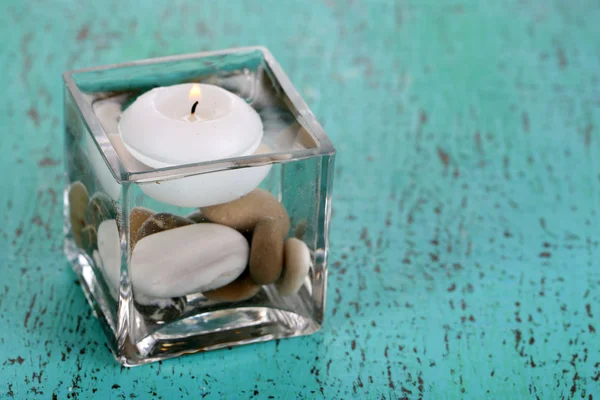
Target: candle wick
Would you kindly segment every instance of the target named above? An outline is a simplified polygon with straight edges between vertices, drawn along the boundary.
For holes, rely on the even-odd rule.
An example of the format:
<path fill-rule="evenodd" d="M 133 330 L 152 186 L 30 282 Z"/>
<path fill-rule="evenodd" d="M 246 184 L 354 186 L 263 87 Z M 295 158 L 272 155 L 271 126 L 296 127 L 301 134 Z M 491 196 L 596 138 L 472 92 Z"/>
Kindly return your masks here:
<path fill-rule="evenodd" d="M 193 105 L 191 109 L 191 114 L 194 115 L 196 108 L 198 104 L 198 101 L 196 101 Z"/>

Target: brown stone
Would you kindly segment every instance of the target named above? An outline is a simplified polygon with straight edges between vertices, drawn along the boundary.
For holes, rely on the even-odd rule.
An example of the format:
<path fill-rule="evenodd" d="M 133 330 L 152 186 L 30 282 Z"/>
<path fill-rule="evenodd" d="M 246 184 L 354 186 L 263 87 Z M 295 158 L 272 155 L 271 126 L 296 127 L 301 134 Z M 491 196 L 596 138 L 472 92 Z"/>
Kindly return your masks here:
<path fill-rule="evenodd" d="M 69 188 L 68 198 L 69 204 L 69 211 L 71 227 L 74 240 L 78 247 L 82 247 L 81 231 L 86 224 L 84 218 L 86 209 L 89 201 L 89 197 L 87 189 L 81 182 L 77 181 L 72 183 Z"/>
<path fill-rule="evenodd" d="M 210 222 L 210 221 L 201 211 L 197 210 L 187 215 L 186 218 L 190 219 L 196 223 L 201 223 Z"/>
<path fill-rule="evenodd" d="M 84 218 L 87 225 L 91 225 L 98 229 L 99 225 L 105 220 L 116 219 L 117 213 L 112 199 L 106 194 L 101 192 L 97 192 L 91 197 L 86 209 Z"/>
<path fill-rule="evenodd" d="M 182 217 L 168 213 L 157 213 L 146 220 L 139 229 L 136 238 L 136 242 L 138 242 L 143 238 L 152 234 L 176 228 L 194 224 L 194 222 L 188 218 Z"/>
<path fill-rule="evenodd" d="M 98 248 L 97 243 L 97 232 L 95 227 L 91 225 L 86 225 L 81 231 L 81 248 L 87 252 L 91 256 L 93 255 L 93 251 Z"/>
<path fill-rule="evenodd" d="M 131 252 L 134 247 L 137 240 L 137 235 L 140 229 L 144 222 L 148 220 L 155 212 L 149 209 L 141 207 L 134 207 L 131 211 L 129 221 L 130 242 L 130 246 Z"/>
<path fill-rule="evenodd" d="M 303 219 L 295 226 L 294 231 L 294 236 L 298 239 L 302 240 L 303 239 L 305 234 L 308 229 L 308 221 L 304 219 Z"/>
<path fill-rule="evenodd" d="M 284 296 L 288 296 L 296 293 L 302 285 L 309 272 L 311 260 L 310 251 L 308 247 L 303 241 L 296 238 L 290 238 L 285 241 L 284 250 L 284 265 L 283 272 L 277 284 L 280 295 Z"/>
<path fill-rule="evenodd" d="M 228 226 L 241 231 L 253 230 L 261 218 L 268 217 L 278 221 L 278 226 L 286 236 L 290 228 L 290 222 L 288 214 L 283 206 L 270 192 L 260 189 L 255 190 L 237 200 L 228 203 L 202 208 L 201 211 L 210 221 Z"/>
<path fill-rule="evenodd" d="M 209 291 L 202 293 L 207 299 L 226 302 L 233 302 L 242 301 L 250 298 L 257 294 L 261 290 L 261 285 L 256 284 L 252 279 L 247 271 L 234 281 L 225 286 Z"/>
<path fill-rule="evenodd" d="M 267 284 L 274 283 L 279 277 L 281 273 L 283 265 L 283 242 L 285 235 L 282 231 L 279 220 L 272 218 L 263 218 L 257 223 L 253 233 L 251 246 L 249 266 L 250 274 L 255 282 L 261 284 Z"/>

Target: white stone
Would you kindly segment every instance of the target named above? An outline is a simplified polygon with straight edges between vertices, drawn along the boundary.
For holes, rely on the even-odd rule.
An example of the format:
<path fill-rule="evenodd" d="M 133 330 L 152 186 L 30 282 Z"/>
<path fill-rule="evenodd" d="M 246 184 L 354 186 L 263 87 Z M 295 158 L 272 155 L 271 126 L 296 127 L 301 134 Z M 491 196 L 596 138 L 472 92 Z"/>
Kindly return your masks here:
<path fill-rule="evenodd" d="M 280 295 L 284 296 L 288 296 L 296 293 L 302 285 L 309 272 L 311 260 L 310 251 L 308 247 L 303 241 L 296 238 L 290 238 L 285 241 L 284 248 L 284 264 L 283 273 L 277 285 Z"/>
<path fill-rule="evenodd" d="M 97 234 L 98 240 L 98 252 L 101 262 L 98 266 L 101 271 L 114 298 L 118 297 L 117 295 L 119 287 L 120 277 L 121 253 L 119 234 L 116 219 L 104 220 L 99 226 Z"/>
<path fill-rule="evenodd" d="M 150 235 L 140 240 L 132 252 L 130 273 L 135 293 L 154 298 L 166 298 L 183 296 L 194 293 L 207 291 L 224 286 L 233 281 L 244 271 L 248 262 L 249 244 L 242 234 L 231 228 L 222 225 L 210 223 L 202 223 L 177 228 Z"/>

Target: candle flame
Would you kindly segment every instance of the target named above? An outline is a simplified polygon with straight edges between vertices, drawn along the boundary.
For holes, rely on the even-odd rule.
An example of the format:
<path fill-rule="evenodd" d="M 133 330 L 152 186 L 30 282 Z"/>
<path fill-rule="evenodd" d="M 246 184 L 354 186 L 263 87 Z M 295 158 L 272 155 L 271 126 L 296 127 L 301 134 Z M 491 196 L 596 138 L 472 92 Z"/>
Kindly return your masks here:
<path fill-rule="evenodd" d="M 189 95 L 189 100 L 197 100 L 200 98 L 201 94 L 201 89 L 199 85 L 198 84 L 194 84 L 190 90 Z"/>

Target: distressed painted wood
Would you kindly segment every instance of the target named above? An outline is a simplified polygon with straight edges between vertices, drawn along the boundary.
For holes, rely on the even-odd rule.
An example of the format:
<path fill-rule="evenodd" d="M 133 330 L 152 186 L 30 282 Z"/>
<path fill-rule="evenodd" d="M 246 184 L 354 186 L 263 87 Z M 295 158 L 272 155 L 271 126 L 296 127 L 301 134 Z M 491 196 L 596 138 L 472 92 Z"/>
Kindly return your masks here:
<path fill-rule="evenodd" d="M 600 203 L 600 3 L 592 0 L 517 0 L 495 1 L 462 0 L 190 1 L 150 2 L 135 1 L 3 0 L 0 4 L 1 69 L 0 124 L 0 398 L 208 398 L 477 398 L 600 398 L 600 236 L 598 211 Z M 69 69 L 171 54 L 263 43 L 272 50 L 326 128 L 338 149 L 326 327 L 317 335 L 195 355 L 133 369 L 121 369 L 110 356 L 101 331 L 62 253 L 62 71 Z"/>

